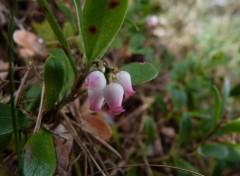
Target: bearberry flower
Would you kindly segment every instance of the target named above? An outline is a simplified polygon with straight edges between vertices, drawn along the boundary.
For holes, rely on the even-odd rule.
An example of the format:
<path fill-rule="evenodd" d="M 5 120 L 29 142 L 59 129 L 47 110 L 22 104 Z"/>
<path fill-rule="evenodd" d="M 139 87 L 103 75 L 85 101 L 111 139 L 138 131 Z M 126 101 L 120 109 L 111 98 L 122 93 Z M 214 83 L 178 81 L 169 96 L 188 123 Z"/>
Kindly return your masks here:
<path fill-rule="evenodd" d="M 87 77 L 85 83 L 86 81 L 86 86 L 89 99 L 90 105 L 90 110 L 95 111 L 101 111 L 101 108 L 103 104 L 104 100 L 103 94 L 103 90 L 106 85 L 106 81 L 105 77 L 103 73 L 99 71 L 93 71 L 95 72 L 91 72 Z"/>
<path fill-rule="evenodd" d="M 105 100 L 109 107 L 109 113 L 113 115 L 119 115 L 120 113 L 125 111 L 122 106 L 122 103 L 124 91 L 122 86 L 120 84 L 116 83 L 111 83 L 105 87 L 103 93 L 103 97 L 104 95 Z"/>
<path fill-rule="evenodd" d="M 127 98 L 132 95 L 136 93 L 135 92 L 132 87 L 131 77 L 129 73 L 125 71 L 119 71 L 121 72 L 117 73 L 116 78 L 116 82 L 120 84 L 122 85 L 120 86 L 122 86 L 124 90 L 125 98 Z"/>
<path fill-rule="evenodd" d="M 102 94 L 102 91 L 97 91 L 89 89 L 88 91 L 87 89 L 88 95 L 88 96 L 90 104 L 90 110 L 93 111 L 97 112 L 101 111 L 102 106 L 104 101 L 104 98 Z"/>
<path fill-rule="evenodd" d="M 89 89 L 99 90 L 103 89 L 106 85 L 106 79 L 103 73 L 99 71 L 94 71 L 90 73 L 87 77 L 85 83 L 86 83 L 86 87 L 89 91 Z"/>

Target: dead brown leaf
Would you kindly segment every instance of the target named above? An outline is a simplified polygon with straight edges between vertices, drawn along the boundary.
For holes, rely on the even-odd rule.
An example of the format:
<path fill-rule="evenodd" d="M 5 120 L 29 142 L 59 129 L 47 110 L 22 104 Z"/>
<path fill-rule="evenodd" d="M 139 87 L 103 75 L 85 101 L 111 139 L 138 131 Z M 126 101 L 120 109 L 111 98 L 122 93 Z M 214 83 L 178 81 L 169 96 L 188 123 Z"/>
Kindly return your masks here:
<path fill-rule="evenodd" d="M 56 148 L 57 162 L 58 163 L 57 168 L 56 175 L 61 175 L 65 176 L 69 175 L 68 172 L 69 162 L 70 154 L 73 144 L 73 138 L 72 136 L 62 124 L 59 124 L 54 130 L 54 132 L 56 135 L 54 139 L 55 147 Z"/>
<path fill-rule="evenodd" d="M 45 45 L 43 39 L 40 38 L 35 34 L 34 33 L 23 30 L 16 30 L 13 35 L 13 38 L 15 42 L 16 43 L 24 49 L 25 50 L 20 51 L 20 54 L 23 54 L 22 57 L 32 57 L 34 52 L 34 55 L 38 55 L 44 57 L 46 57 L 47 54 Z"/>
<path fill-rule="evenodd" d="M 110 139 L 112 135 L 112 131 L 110 126 L 99 116 L 89 115 L 90 116 L 83 117 L 83 125 L 82 125 L 84 129 L 85 130 L 92 134 L 97 136 L 106 141 L 106 140 Z"/>

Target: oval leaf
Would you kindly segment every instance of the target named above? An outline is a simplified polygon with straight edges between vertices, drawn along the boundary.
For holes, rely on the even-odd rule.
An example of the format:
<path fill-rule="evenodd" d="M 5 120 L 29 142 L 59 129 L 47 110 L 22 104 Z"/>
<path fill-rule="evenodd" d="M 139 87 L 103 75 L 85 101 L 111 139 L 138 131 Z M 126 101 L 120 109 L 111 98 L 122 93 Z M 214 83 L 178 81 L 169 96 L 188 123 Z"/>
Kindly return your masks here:
<path fill-rule="evenodd" d="M 154 121 L 152 117 L 146 117 L 145 122 L 145 127 L 146 143 L 148 144 L 154 140 L 156 131 L 155 132 L 154 125 Z"/>
<path fill-rule="evenodd" d="M 62 62 L 63 67 L 64 71 L 64 85 L 61 93 L 64 97 L 64 95 L 68 95 L 69 94 L 74 83 L 75 77 L 73 70 L 69 61 L 66 55 L 63 50 L 59 49 L 55 49 L 50 52 L 52 56 L 58 58 L 59 61 Z"/>
<path fill-rule="evenodd" d="M 184 146 L 188 144 L 189 144 L 189 143 L 191 139 L 192 126 L 191 117 L 190 118 L 189 114 L 185 113 L 182 118 L 180 122 L 179 129 L 179 144 L 180 146 Z"/>
<path fill-rule="evenodd" d="M 86 54 L 89 61 L 90 62 L 96 59 L 101 57 L 107 49 L 120 28 L 125 18 L 127 10 L 128 4 L 128 0 L 103 0 L 99 1 L 93 0 L 87 0 L 84 7 L 83 14 L 83 38 L 85 46 Z"/>
<path fill-rule="evenodd" d="M 213 118 L 214 126 L 216 125 L 222 116 L 223 111 L 222 100 L 220 93 L 217 87 L 215 86 L 213 86 L 214 98 L 213 113 Z"/>
<path fill-rule="evenodd" d="M 66 65 L 65 65 L 63 60 L 64 60 L 65 55 L 62 50 L 58 49 L 53 51 L 52 50 L 52 55 L 48 58 L 45 64 L 44 71 L 44 79 L 46 90 L 46 100 L 47 108 L 50 109 L 52 108 L 57 100 L 59 100 L 59 96 L 64 86 L 65 75 L 66 69 Z"/>
<path fill-rule="evenodd" d="M 240 118 L 239 118 L 235 120 L 234 120 L 223 125 L 220 129 L 220 131 L 225 132 L 235 132 L 239 133 L 240 131 Z"/>
<path fill-rule="evenodd" d="M 112 132 L 111 128 L 101 117 L 97 116 L 88 116 L 83 118 L 83 128 L 87 131 L 99 137 L 104 140 L 108 140 L 112 136 Z"/>
<path fill-rule="evenodd" d="M 31 19 L 32 25 L 38 36 L 40 36 L 45 42 L 48 41 L 52 41 L 56 39 L 55 35 L 50 25 L 46 19 L 44 14 L 40 11 L 32 11 L 31 15 Z"/>
<path fill-rule="evenodd" d="M 56 168 L 57 161 L 56 163 L 56 154 L 54 146 L 52 137 L 48 132 L 44 131 L 40 131 L 36 133 L 28 140 L 28 141 L 24 147 L 24 151 L 23 158 L 24 159 L 23 166 L 23 175 L 28 176 L 32 175 L 43 176 L 53 176 Z"/>
<path fill-rule="evenodd" d="M 0 135 L 4 135 L 12 133 L 14 131 L 12 123 L 12 117 L 11 108 L 10 106 L 6 104 L 0 103 Z M 22 128 L 28 126 L 33 122 L 24 115 L 21 111 L 17 110 L 19 124 L 19 128 Z"/>
<path fill-rule="evenodd" d="M 41 93 L 42 89 L 39 83 L 35 83 L 37 84 L 33 84 L 24 94 L 25 99 L 24 103 L 24 107 L 26 111 L 29 111 L 34 110 L 38 107 L 39 107 L 41 97 Z"/>
<path fill-rule="evenodd" d="M 173 162 L 174 166 L 175 166 L 179 168 L 185 169 L 193 172 L 199 172 L 197 168 L 190 163 L 189 161 L 179 158 L 173 158 Z M 188 175 L 187 173 L 186 175 Z"/>
<path fill-rule="evenodd" d="M 158 71 L 157 70 L 152 64 L 148 63 L 131 63 L 129 64 L 122 67 L 121 66 L 121 70 L 129 72 L 130 76 L 131 74 L 132 84 L 138 84 L 143 83 L 149 81 L 153 79 L 158 75 Z"/>
<path fill-rule="evenodd" d="M 208 157 L 212 157 L 218 159 L 223 159 L 227 157 L 228 155 L 228 150 L 226 146 L 219 144 L 207 144 L 205 145 L 200 147 L 198 151 L 200 154 Z"/>

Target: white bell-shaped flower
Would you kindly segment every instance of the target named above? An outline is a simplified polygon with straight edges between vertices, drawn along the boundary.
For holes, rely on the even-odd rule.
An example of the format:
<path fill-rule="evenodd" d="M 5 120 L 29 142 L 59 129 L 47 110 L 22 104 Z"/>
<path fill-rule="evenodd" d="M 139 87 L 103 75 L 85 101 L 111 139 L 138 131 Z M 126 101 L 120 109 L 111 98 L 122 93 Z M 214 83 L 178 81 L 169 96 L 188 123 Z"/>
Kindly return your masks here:
<path fill-rule="evenodd" d="M 135 94 L 135 92 L 132 87 L 131 77 L 129 73 L 125 71 L 119 71 L 121 72 L 117 73 L 116 78 L 116 82 L 120 84 L 122 85 L 120 86 L 122 86 L 124 90 L 125 98 L 129 98 L 128 97 Z"/>
<path fill-rule="evenodd" d="M 122 86 L 120 84 L 116 83 L 111 83 L 105 87 L 103 93 L 103 97 L 104 95 L 105 100 L 109 107 L 109 113 L 113 115 L 119 115 L 120 113 L 125 111 L 122 106 L 122 103 L 124 91 Z"/>
<path fill-rule="evenodd" d="M 94 71 L 90 73 L 87 77 L 85 81 L 86 85 L 86 88 L 89 89 L 99 90 L 103 89 L 106 85 L 106 79 L 103 73 L 99 71 Z"/>
<path fill-rule="evenodd" d="M 90 105 L 90 110 L 95 111 L 101 111 L 102 106 L 104 101 L 103 92 L 103 90 L 106 85 L 106 81 L 105 77 L 103 73 L 99 71 L 93 71 L 95 72 L 91 72 L 87 77 L 85 83 L 86 81 L 86 86 L 89 99 Z"/>

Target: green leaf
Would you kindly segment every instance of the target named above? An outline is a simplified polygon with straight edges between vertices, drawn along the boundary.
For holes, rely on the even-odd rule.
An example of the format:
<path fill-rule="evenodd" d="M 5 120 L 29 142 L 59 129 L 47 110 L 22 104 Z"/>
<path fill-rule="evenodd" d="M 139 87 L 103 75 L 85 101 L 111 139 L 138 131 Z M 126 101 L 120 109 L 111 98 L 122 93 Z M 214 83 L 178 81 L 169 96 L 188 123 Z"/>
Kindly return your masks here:
<path fill-rule="evenodd" d="M 79 32 L 78 37 L 79 39 L 77 43 L 80 47 L 79 47 L 81 52 L 85 54 L 85 47 L 83 39 L 83 19 L 82 8 L 81 1 L 77 0 L 73 0 L 76 10 L 77 14 L 78 24 L 78 30 Z"/>
<path fill-rule="evenodd" d="M 11 139 L 12 135 L 13 134 L 10 134 L 6 135 L 1 135 L 0 138 L 0 153 L 6 149 Z"/>
<path fill-rule="evenodd" d="M 112 42 L 110 47 L 114 49 L 120 49 L 122 47 L 123 43 L 123 39 L 121 37 L 117 36 L 116 36 Z"/>
<path fill-rule="evenodd" d="M 23 160 L 24 158 L 23 167 L 23 175 L 28 176 L 53 176 L 55 172 L 57 163 L 56 158 L 56 154 L 54 145 L 53 140 L 51 134 L 45 131 L 39 131 L 32 136 L 25 145 L 24 147 Z"/>
<path fill-rule="evenodd" d="M 140 30 L 139 26 L 131 19 L 127 17 L 125 19 L 126 24 L 127 23 L 131 25 L 129 26 L 132 26 L 136 32 L 139 32 Z"/>
<path fill-rule="evenodd" d="M 73 70 L 75 77 L 77 73 L 77 68 L 72 54 L 71 51 L 69 44 L 66 39 L 59 24 L 58 24 L 57 20 L 52 12 L 52 10 L 50 9 L 46 0 L 37 0 L 38 3 L 43 10 L 44 14 L 45 14 L 48 21 L 52 28 L 52 29 L 54 32 L 61 45 L 64 50 L 65 54 L 66 54 L 70 64 Z"/>
<path fill-rule="evenodd" d="M 174 111 L 176 111 L 176 112 L 180 110 L 185 106 L 187 102 L 187 98 L 188 98 L 185 90 L 179 89 L 179 88 L 172 85 L 168 86 L 168 89 L 170 96 L 172 102 L 174 107 Z"/>
<path fill-rule="evenodd" d="M 215 144 L 217 143 L 210 143 L 212 144 L 207 144 L 199 148 L 199 153 L 205 156 L 210 157 L 221 160 L 222 161 L 231 162 L 233 165 L 233 163 L 238 164 L 240 163 L 240 145 L 236 144 L 224 143 Z"/>
<path fill-rule="evenodd" d="M 127 172 L 127 176 L 137 176 L 137 167 L 130 167 Z"/>
<path fill-rule="evenodd" d="M 130 52 L 135 53 L 140 49 L 142 49 L 142 45 L 143 45 L 145 39 L 142 33 L 136 33 L 132 35 L 131 36 L 129 43 L 129 48 Z"/>
<path fill-rule="evenodd" d="M 33 11 L 33 13 L 31 15 L 31 21 L 32 25 L 38 36 L 40 36 L 45 42 L 50 41 L 52 41 L 56 39 L 56 37 L 49 23 L 46 19 L 44 14 L 42 12 L 38 11 Z"/>
<path fill-rule="evenodd" d="M 228 154 L 228 150 L 226 146 L 220 144 L 216 144 L 212 143 L 213 144 L 208 144 L 201 146 L 198 150 L 199 153 L 204 156 L 211 157 L 218 159 L 223 159 L 227 157 L 229 153 Z"/>
<path fill-rule="evenodd" d="M 65 37 L 68 37 L 66 38 L 74 36 L 75 32 L 74 28 L 73 27 L 69 22 L 65 22 L 64 25 L 63 30 L 63 34 L 64 32 Z"/>
<path fill-rule="evenodd" d="M 218 130 L 224 132 L 229 132 L 233 133 L 235 132 L 240 133 L 240 118 L 239 118 L 237 119 L 236 119 L 225 124 L 221 126 L 222 127 Z"/>
<path fill-rule="evenodd" d="M 224 160 L 219 160 L 217 161 L 216 161 L 213 171 L 211 175 L 213 176 L 217 176 L 222 175 L 222 174 L 226 168 L 226 164 Z"/>
<path fill-rule="evenodd" d="M 73 27 L 74 25 L 74 17 L 72 12 L 69 7 L 67 7 L 64 3 L 59 0 L 57 0 L 56 3 L 58 7 L 63 13 L 65 17 L 66 17 L 68 22 L 70 22 Z"/>
<path fill-rule="evenodd" d="M 214 99 L 213 112 L 213 117 L 214 127 L 218 122 L 219 120 L 222 116 L 223 109 L 222 105 L 222 101 L 219 90 L 218 89 L 216 86 L 213 86 Z"/>
<path fill-rule="evenodd" d="M 64 86 L 64 74 L 66 69 L 65 66 L 61 60 L 62 56 L 60 55 L 63 53 L 57 53 L 57 52 L 54 54 L 59 54 L 60 58 L 57 58 L 59 57 L 55 55 L 51 55 L 47 60 L 44 67 L 44 79 L 46 90 L 46 104 L 48 109 L 51 109 L 59 98 L 60 93 Z"/>
<path fill-rule="evenodd" d="M 99 58 L 104 54 L 119 30 L 121 26 L 124 21 L 127 10 L 128 4 L 128 0 L 103 0 L 99 1 L 93 0 L 87 0 L 84 7 L 83 14 L 83 37 L 85 46 L 86 54 L 89 62 Z"/>
<path fill-rule="evenodd" d="M 59 49 L 55 49 L 51 51 L 50 50 L 51 55 L 59 60 L 62 64 L 63 66 L 64 64 L 63 70 L 64 68 L 64 84 L 63 88 L 61 92 L 61 96 L 65 96 L 69 94 L 71 91 L 72 87 L 74 83 L 74 73 L 69 61 L 68 61 L 67 57 L 63 51 L 64 50 Z"/>
<path fill-rule="evenodd" d="M 12 117 L 11 108 L 10 106 L 6 104 L 0 103 L 0 135 L 4 135 L 12 133 L 14 130 L 12 124 Z M 31 125 L 32 121 L 26 117 L 27 116 L 20 111 L 18 110 L 16 111 L 17 113 L 19 125 L 19 128 L 23 128 L 28 126 Z"/>
<path fill-rule="evenodd" d="M 199 172 L 197 168 L 195 167 L 189 162 L 183 159 L 179 158 L 173 158 L 173 162 L 174 166 L 180 168 L 195 172 Z M 190 175 L 189 173 L 181 172 L 180 172 L 178 176 L 186 176 Z"/>
<path fill-rule="evenodd" d="M 239 145 L 235 144 L 231 144 L 229 145 L 225 144 L 226 148 L 227 146 L 228 151 L 228 155 L 225 159 L 226 161 L 236 163 L 240 163 L 240 152 Z"/>
<path fill-rule="evenodd" d="M 25 101 L 24 106 L 26 111 L 34 110 L 39 106 L 41 97 L 41 91 L 42 89 L 39 83 L 37 83 L 33 85 L 24 93 Z"/>
<path fill-rule="evenodd" d="M 191 140 L 192 126 L 191 118 L 188 113 L 184 113 L 184 114 L 180 122 L 179 127 L 179 144 L 181 147 L 186 145 L 189 144 L 190 140 Z"/>
<path fill-rule="evenodd" d="M 163 113 L 166 113 L 167 111 L 166 103 L 165 103 L 162 95 L 157 93 L 155 96 L 155 101 L 158 106 Z"/>
<path fill-rule="evenodd" d="M 157 70 L 152 64 L 148 63 L 140 63 L 134 62 L 136 63 L 131 63 L 126 65 L 122 67 L 121 66 L 121 70 L 129 72 L 130 76 L 131 74 L 132 84 L 138 84 L 143 83 L 149 81 L 151 81 L 153 79 L 158 75 L 158 71 Z"/>
<path fill-rule="evenodd" d="M 154 121 L 152 117 L 146 117 L 145 122 L 145 129 L 146 139 L 146 143 L 149 144 L 155 137 Z"/>

